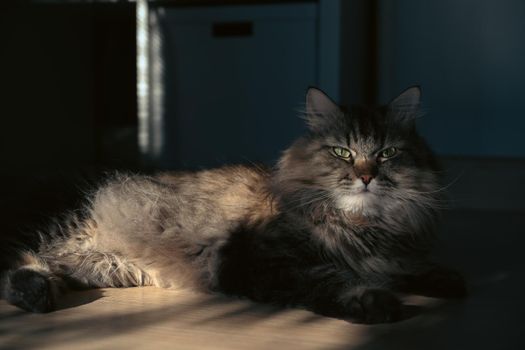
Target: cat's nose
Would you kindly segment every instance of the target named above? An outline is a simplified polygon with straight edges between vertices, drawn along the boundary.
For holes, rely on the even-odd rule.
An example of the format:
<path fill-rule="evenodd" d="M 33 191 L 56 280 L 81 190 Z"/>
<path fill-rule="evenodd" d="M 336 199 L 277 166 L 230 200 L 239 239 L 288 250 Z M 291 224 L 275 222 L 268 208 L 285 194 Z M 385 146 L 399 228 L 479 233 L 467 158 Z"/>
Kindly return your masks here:
<path fill-rule="evenodd" d="M 367 185 L 369 184 L 374 177 L 371 175 L 361 175 L 361 179 L 364 184 Z"/>

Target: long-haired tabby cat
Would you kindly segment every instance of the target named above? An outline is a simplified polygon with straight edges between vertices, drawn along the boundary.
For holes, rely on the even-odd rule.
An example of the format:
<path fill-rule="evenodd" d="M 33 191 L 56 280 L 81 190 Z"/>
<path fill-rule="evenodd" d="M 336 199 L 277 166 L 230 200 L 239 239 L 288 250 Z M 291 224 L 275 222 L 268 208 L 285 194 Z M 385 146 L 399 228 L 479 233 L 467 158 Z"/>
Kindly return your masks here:
<path fill-rule="evenodd" d="M 396 292 L 410 292 L 441 297 L 460 297 L 465 295 L 464 281 L 459 274 L 431 263 L 428 254 L 433 241 L 440 194 L 437 166 L 431 151 L 415 130 L 420 94 L 419 87 L 411 87 L 387 105 L 376 109 L 352 107 L 349 113 L 344 112 L 320 90 L 311 87 L 307 92 L 305 117 L 310 131 L 286 150 L 274 170 L 242 166 L 231 166 L 192 173 L 165 173 L 154 176 L 115 176 L 95 192 L 82 215 L 74 215 L 42 237 L 38 251 L 26 251 L 3 279 L 3 296 L 11 303 L 32 312 L 45 312 L 53 310 L 60 295 L 70 289 L 80 287 L 127 287 L 138 286 L 187 287 L 199 290 L 247 297 L 256 301 L 303 307 L 325 315 L 353 318 L 359 322 L 373 323 L 395 321 L 401 316 L 401 303 Z"/>

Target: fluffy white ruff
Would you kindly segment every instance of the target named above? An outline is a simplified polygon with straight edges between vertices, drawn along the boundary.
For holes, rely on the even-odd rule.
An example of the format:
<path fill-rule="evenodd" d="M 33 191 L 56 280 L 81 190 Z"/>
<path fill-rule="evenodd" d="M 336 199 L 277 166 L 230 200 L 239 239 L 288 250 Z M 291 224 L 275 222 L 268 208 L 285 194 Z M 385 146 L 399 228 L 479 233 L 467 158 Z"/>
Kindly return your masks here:
<path fill-rule="evenodd" d="M 341 193 L 336 196 L 336 206 L 338 209 L 350 212 L 354 214 L 359 214 L 367 216 L 373 216 L 379 214 L 379 209 L 381 206 L 381 199 L 375 192 L 376 188 L 374 183 L 371 184 L 366 191 L 364 184 L 359 183 L 352 186 L 351 190 L 345 193 Z"/>

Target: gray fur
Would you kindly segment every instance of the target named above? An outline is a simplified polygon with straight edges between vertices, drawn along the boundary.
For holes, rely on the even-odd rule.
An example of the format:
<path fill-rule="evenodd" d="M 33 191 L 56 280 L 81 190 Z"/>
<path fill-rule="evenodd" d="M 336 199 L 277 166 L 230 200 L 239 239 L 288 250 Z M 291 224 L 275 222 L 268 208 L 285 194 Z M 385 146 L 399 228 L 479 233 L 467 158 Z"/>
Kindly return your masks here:
<path fill-rule="evenodd" d="M 434 230 L 441 193 L 433 156 L 410 122 L 418 113 L 414 105 L 419 103 L 419 88 L 411 88 L 384 108 L 371 110 L 356 108 L 345 114 L 320 90 L 310 89 L 307 95 L 306 118 L 311 131 L 287 149 L 274 170 L 252 167 L 232 166 L 192 173 L 165 173 L 154 176 L 115 176 L 96 191 L 82 215 L 73 215 L 42 237 L 38 252 L 25 252 L 6 277 L 3 292 L 8 301 L 30 311 L 51 311 L 57 297 L 71 287 L 122 287 L 150 285 L 177 288 L 182 287 L 246 296 L 255 300 L 305 307 L 324 314 L 353 316 L 365 322 L 393 321 L 399 317 L 400 303 L 392 292 L 407 280 L 418 289 L 418 277 L 433 268 L 426 257 L 434 238 Z M 378 152 L 387 147 L 397 147 L 399 154 L 387 161 L 378 157 Z M 336 157 L 331 151 L 333 146 L 351 149 L 352 157 L 347 160 Z M 465 291 L 461 281 L 452 286 L 454 296 Z M 365 173 L 375 175 L 367 187 L 360 178 Z M 34 285 L 33 298 L 24 299 L 24 290 Z"/>

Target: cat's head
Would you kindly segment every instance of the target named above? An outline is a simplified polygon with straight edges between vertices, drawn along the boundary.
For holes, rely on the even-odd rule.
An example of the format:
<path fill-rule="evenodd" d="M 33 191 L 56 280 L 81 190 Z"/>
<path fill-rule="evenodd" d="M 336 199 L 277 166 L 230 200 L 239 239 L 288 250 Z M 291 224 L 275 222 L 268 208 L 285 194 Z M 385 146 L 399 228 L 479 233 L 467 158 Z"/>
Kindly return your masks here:
<path fill-rule="evenodd" d="M 415 120 L 419 115 L 420 87 L 411 87 L 392 100 L 388 105 L 377 108 L 353 107 L 346 113 L 319 89 L 311 88 L 307 91 L 305 118 L 309 128 L 309 134 L 295 142 L 283 155 L 278 165 L 276 184 L 284 196 L 286 205 L 297 208 L 312 205 L 322 205 L 369 216 L 380 215 L 389 208 L 412 204 L 431 206 L 438 185 L 435 161 L 431 151 L 416 131 Z"/>

